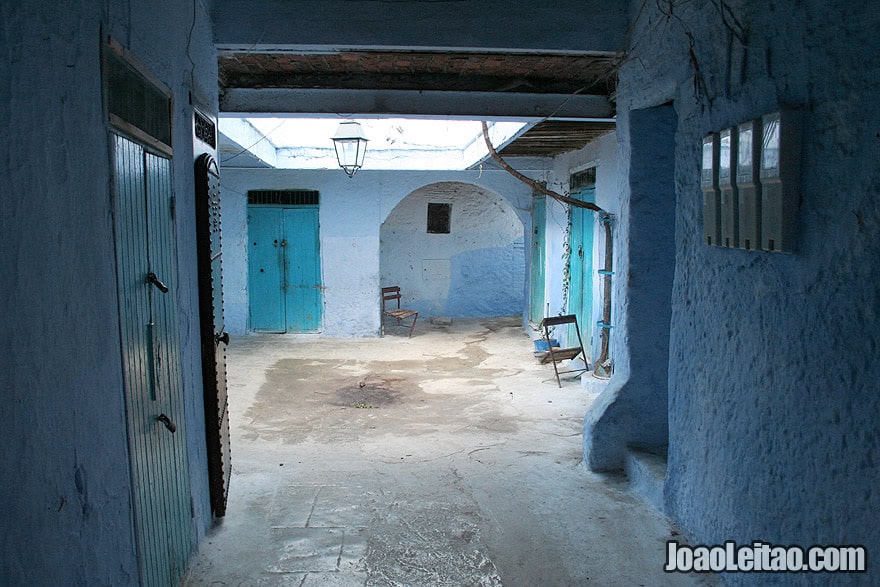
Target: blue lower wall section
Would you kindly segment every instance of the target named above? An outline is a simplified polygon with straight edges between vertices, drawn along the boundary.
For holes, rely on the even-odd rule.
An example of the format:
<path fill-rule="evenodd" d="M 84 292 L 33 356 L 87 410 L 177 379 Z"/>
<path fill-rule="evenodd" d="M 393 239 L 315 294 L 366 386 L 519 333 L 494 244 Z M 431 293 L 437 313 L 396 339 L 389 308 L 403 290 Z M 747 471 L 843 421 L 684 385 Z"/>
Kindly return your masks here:
<path fill-rule="evenodd" d="M 469 251 L 453 256 L 451 260 L 451 279 L 450 294 L 443 314 L 452 317 L 485 317 L 518 315 L 522 313 L 524 301 L 522 288 L 524 268 L 522 244 L 520 240 L 518 247 L 515 243 L 505 247 Z"/>

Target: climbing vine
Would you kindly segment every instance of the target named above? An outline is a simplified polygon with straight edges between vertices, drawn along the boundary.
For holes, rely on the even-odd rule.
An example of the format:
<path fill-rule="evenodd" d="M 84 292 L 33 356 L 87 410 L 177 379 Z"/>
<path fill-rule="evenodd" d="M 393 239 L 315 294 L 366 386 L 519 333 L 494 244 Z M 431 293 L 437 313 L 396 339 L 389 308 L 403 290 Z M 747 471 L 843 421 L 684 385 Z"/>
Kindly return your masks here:
<path fill-rule="evenodd" d="M 563 279 L 562 284 L 562 300 L 560 314 L 561 315 L 567 311 L 571 277 L 571 240 L 572 218 L 572 206 L 566 206 L 567 220 L 564 231 L 564 235 L 562 249 L 562 256 L 563 264 L 562 275 Z"/>

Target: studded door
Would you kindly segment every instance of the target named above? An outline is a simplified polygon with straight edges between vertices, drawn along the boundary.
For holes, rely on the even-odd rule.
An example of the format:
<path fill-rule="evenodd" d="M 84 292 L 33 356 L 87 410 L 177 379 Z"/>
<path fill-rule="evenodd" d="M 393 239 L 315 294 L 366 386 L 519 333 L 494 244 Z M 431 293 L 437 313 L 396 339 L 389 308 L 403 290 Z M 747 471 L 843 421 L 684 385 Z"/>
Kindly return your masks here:
<path fill-rule="evenodd" d="M 218 517 L 225 516 L 231 473 L 231 461 L 225 350 L 229 342 L 229 335 L 225 331 L 223 303 L 220 190 L 220 179 L 218 165 L 210 154 L 202 154 L 195 163 L 200 314 L 204 396 L 211 505 L 213 514 Z"/>

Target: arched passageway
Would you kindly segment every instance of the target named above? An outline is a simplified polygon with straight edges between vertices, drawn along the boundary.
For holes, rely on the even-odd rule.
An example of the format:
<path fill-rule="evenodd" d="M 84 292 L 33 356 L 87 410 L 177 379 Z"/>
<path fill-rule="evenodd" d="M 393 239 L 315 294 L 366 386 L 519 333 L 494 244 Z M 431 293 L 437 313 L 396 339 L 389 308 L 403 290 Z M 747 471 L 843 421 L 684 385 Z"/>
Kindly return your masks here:
<path fill-rule="evenodd" d="M 380 264 L 382 285 L 400 285 L 407 305 L 426 316 L 471 317 L 489 317 L 521 314 L 523 310 L 525 269 L 523 245 L 523 224 L 512 207 L 499 195 L 477 186 L 461 182 L 438 182 L 417 189 L 404 198 L 389 214 L 381 226 Z"/>

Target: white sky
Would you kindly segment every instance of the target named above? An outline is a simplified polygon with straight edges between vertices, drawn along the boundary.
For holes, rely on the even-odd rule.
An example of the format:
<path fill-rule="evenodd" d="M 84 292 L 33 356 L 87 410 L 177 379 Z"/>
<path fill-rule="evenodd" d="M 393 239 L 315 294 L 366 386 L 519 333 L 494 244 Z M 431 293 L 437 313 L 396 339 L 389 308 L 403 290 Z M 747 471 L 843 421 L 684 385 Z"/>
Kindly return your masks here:
<path fill-rule="evenodd" d="M 368 150 L 394 149 L 463 149 L 476 138 L 482 140 L 480 121 L 441 120 L 389 118 L 385 119 L 357 119 L 369 140 Z M 332 148 L 331 138 L 341 122 L 352 119 L 339 118 L 327 119 L 303 118 L 248 118 L 249 122 L 264 134 L 278 148 L 310 147 L 315 148 Z"/>
<path fill-rule="evenodd" d="M 368 142 L 364 169 L 465 169 L 488 154 L 483 140 L 480 120 L 440 119 L 372 118 L 365 119 L 336 117 L 330 118 L 259 118 L 244 119 L 268 138 L 264 139 L 279 151 L 272 164 L 280 168 L 331 169 L 337 166 L 332 139 L 340 123 L 351 119 L 360 123 Z M 527 123 L 523 122 L 490 122 L 490 134 L 496 147 L 516 134 Z M 220 119 L 221 130 L 244 147 L 253 145 L 254 141 L 245 137 L 236 137 L 233 126 Z"/>

